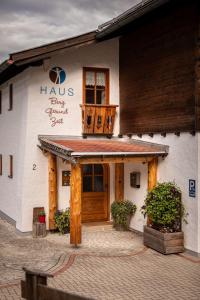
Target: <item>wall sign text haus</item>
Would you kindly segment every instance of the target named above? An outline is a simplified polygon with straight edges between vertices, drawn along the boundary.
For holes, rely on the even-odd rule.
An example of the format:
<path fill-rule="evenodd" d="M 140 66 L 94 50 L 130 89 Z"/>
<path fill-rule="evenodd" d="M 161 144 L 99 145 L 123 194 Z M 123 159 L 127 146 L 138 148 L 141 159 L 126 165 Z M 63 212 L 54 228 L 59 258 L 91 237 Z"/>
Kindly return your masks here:
<path fill-rule="evenodd" d="M 55 87 L 41 86 L 40 87 L 40 94 L 52 96 L 74 96 L 74 89 L 72 88 L 58 87 L 60 88 Z"/>
<path fill-rule="evenodd" d="M 45 110 L 45 114 L 47 114 L 49 118 L 51 127 L 55 127 L 56 125 L 60 125 L 64 124 L 64 118 L 68 113 L 68 109 L 66 106 L 66 100 L 65 102 L 66 97 L 70 97 L 74 96 L 74 89 L 61 86 L 61 84 L 63 84 L 66 79 L 66 74 L 65 70 L 59 67 L 54 67 L 50 70 L 49 75 L 49 77 L 50 81 L 54 83 L 54 86 L 41 85 L 40 88 L 40 94 L 46 96 L 48 96 L 48 105 Z"/>

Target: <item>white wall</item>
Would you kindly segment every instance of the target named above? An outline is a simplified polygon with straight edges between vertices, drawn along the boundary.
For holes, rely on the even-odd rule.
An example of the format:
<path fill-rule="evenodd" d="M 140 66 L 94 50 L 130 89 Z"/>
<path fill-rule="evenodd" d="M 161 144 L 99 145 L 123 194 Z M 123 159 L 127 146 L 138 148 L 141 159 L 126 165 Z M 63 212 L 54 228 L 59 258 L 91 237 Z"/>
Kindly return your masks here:
<path fill-rule="evenodd" d="M 58 183 L 57 181 L 58 187 L 58 209 L 60 210 L 64 210 L 69 207 L 70 207 L 70 186 L 62 186 L 62 171 L 70 171 L 71 169 L 71 165 L 69 164 L 64 163 L 62 159 L 61 158 L 57 158 L 57 175 Z"/>
<path fill-rule="evenodd" d="M 27 122 L 26 118 L 27 112 L 27 71 L 22 74 L 20 74 L 8 82 L 2 85 L 0 88 L 2 92 L 2 113 L 0 116 L 0 152 L 3 156 L 3 174 L 0 178 L 0 210 L 11 218 L 16 222 L 18 228 L 21 228 L 21 210 L 22 188 L 24 176 L 24 162 L 23 160 L 25 152 L 25 138 Z M 13 83 L 13 110 L 8 112 L 9 102 L 9 84 Z M 9 155 L 13 155 L 13 179 L 8 178 L 9 170 Z"/>
<path fill-rule="evenodd" d="M 142 140 L 161 144 L 165 144 L 169 146 L 169 155 L 163 160 L 159 158 L 158 175 L 158 182 L 171 181 L 175 181 L 180 188 L 182 192 L 182 199 L 188 213 L 189 213 L 188 220 L 188 224 L 183 224 L 183 228 L 185 235 L 185 246 L 186 248 L 196 252 L 200 252 L 198 241 L 199 231 L 199 218 L 198 211 L 199 207 L 198 190 L 195 198 L 189 197 L 189 192 L 188 188 L 189 184 L 189 179 L 195 179 L 198 186 L 198 176 L 199 172 L 198 167 L 198 158 L 199 154 L 198 152 L 199 134 L 193 136 L 188 133 L 182 133 L 179 138 L 173 134 L 167 134 L 166 138 L 160 135 L 156 135 L 152 138 L 147 135 L 143 135 Z M 140 226 L 137 222 L 133 221 L 133 229 L 141 228 L 142 224 L 142 221 L 138 219 Z M 143 196 L 145 191 L 141 191 L 141 199 Z M 132 137 L 136 139 L 140 139 L 136 136 Z"/>
<path fill-rule="evenodd" d="M 124 196 L 126 200 L 129 200 L 136 204 L 137 208 L 135 215 L 131 218 L 130 228 L 134 229 L 138 231 L 143 231 L 143 226 L 146 222 L 146 221 L 141 213 L 140 209 L 144 203 L 144 199 L 145 199 L 147 193 L 148 171 L 148 166 L 147 164 L 137 163 L 126 163 L 124 167 Z M 140 188 L 134 188 L 130 186 L 130 173 L 132 172 L 140 172 L 141 175 L 140 180 Z"/>
<path fill-rule="evenodd" d="M 64 69 L 67 75 L 66 80 L 63 84 L 59 85 L 53 84 L 49 78 L 49 71 L 44 71 L 43 67 L 34 67 L 29 70 L 28 103 L 28 119 L 26 139 L 26 152 L 24 157 L 25 163 L 24 167 L 25 173 L 25 179 L 23 187 L 22 214 L 22 222 L 21 231 L 28 231 L 32 230 L 32 209 L 36 206 L 44 206 L 48 217 L 48 174 L 47 159 L 37 147 L 38 141 L 38 135 L 72 135 L 81 136 L 82 130 L 82 124 L 80 103 L 82 105 L 82 88 L 83 82 L 82 77 L 83 71 L 83 67 L 96 67 L 109 68 L 110 72 L 110 104 L 119 104 L 119 82 L 118 59 L 118 40 L 115 39 L 94 45 L 87 46 L 73 50 L 69 50 L 59 55 L 52 57 L 50 67 L 58 66 Z M 48 115 L 45 111 L 48 107 L 53 107 L 60 110 L 60 105 L 51 106 L 49 98 L 53 95 L 40 93 L 40 86 L 47 88 L 50 91 L 53 86 L 58 91 L 58 87 L 67 89 L 72 88 L 74 92 L 74 96 L 65 95 L 63 96 L 56 95 L 59 101 L 65 101 L 64 109 L 68 108 L 68 114 L 63 116 L 63 124 L 52 127 L 50 119 Z M 60 177 L 58 189 L 60 208 L 65 207 L 65 201 L 64 196 L 65 192 L 65 188 L 61 186 Z M 118 135 L 119 119 L 117 116 L 114 132 Z M 36 170 L 33 170 L 33 164 L 36 164 Z M 60 165 L 61 170 L 64 167 Z"/>

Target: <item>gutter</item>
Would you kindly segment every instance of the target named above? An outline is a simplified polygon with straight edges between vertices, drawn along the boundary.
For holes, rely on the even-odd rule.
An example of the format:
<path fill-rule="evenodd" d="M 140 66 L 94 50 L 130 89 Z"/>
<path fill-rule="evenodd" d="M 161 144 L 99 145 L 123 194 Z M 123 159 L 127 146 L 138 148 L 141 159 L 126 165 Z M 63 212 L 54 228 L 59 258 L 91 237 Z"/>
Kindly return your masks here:
<path fill-rule="evenodd" d="M 146 155 L 144 156 L 151 155 L 167 155 L 167 152 L 163 151 L 154 151 L 150 152 L 73 152 L 72 151 L 71 156 L 134 156 L 132 155 L 137 156 Z"/>
<path fill-rule="evenodd" d="M 5 60 L 3 63 L 0 64 L 0 73 L 4 72 L 4 71 L 10 67 L 12 64 L 13 66 L 14 61 L 10 59 Z"/>

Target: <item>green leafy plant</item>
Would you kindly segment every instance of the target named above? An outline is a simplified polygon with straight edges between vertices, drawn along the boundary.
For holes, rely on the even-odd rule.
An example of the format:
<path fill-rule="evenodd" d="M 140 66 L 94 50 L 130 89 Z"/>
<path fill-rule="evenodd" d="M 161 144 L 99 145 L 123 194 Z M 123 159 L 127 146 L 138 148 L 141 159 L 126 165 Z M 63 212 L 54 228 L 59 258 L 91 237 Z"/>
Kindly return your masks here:
<path fill-rule="evenodd" d="M 150 226 L 162 232 L 176 232 L 181 231 L 181 220 L 183 219 L 184 222 L 187 223 L 186 217 L 187 217 L 184 206 L 181 200 L 181 190 L 177 187 L 175 183 L 171 182 L 165 182 L 163 183 L 158 183 L 147 195 L 144 206 L 142 206 L 141 211 L 145 218 L 146 214 L 150 221 Z"/>
<path fill-rule="evenodd" d="M 115 225 L 120 225 L 126 229 L 128 228 L 129 224 L 130 216 L 132 216 L 135 212 L 137 208 L 135 204 L 128 200 L 123 201 L 119 202 L 116 201 L 112 203 L 111 208 L 111 212 L 114 223 L 115 228 L 117 226 Z"/>
<path fill-rule="evenodd" d="M 68 208 L 65 210 L 60 210 L 56 211 L 55 215 L 54 216 L 55 224 L 57 230 L 62 234 L 68 233 L 70 230 L 70 209 Z"/>
<path fill-rule="evenodd" d="M 44 210 L 41 211 L 37 214 L 40 216 L 45 216 L 46 215 Z"/>

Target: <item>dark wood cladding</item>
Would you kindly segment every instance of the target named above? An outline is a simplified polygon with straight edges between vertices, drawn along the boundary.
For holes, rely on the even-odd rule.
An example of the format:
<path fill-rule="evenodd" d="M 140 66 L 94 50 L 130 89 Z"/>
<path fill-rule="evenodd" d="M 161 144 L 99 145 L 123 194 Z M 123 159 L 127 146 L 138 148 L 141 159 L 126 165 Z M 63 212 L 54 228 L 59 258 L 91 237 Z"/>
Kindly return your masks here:
<path fill-rule="evenodd" d="M 195 99 L 196 117 L 196 130 L 200 131 L 200 18 L 199 16 L 198 29 L 196 39 L 196 46 L 195 69 Z"/>
<path fill-rule="evenodd" d="M 198 101 L 197 97 L 199 85 L 195 83 L 196 72 L 195 67 L 197 41 L 196 36 L 198 28 L 198 1 L 175 1 L 175 2 L 160 9 L 145 17 L 136 24 L 133 24 L 131 30 L 122 35 L 120 39 L 120 134 L 136 133 L 177 132 L 192 131 L 197 130 L 197 116 L 194 115 L 200 111 L 197 109 Z"/>

